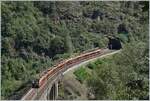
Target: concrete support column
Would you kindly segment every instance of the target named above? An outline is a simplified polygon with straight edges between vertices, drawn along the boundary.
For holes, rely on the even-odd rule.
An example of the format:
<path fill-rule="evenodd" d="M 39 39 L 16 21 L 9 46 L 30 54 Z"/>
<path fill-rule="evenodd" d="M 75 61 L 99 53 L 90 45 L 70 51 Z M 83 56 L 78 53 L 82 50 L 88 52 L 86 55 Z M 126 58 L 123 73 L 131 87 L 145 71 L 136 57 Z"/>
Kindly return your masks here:
<path fill-rule="evenodd" d="M 55 99 L 59 98 L 58 97 L 58 82 L 55 82 Z"/>
<path fill-rule="evenodd" d="M 56 100 L 58 96 L 58 82 L 56 80 L 51 87 L 52 88 L 48 89 L 49 91 L 47 93 L 47 99 L 50 100 Z"/>
<path fill-rule="evenodd" d="M 55 98 L 55 84 L 53 85 L 52 94 L 52 100 L 56 99 Z"/>

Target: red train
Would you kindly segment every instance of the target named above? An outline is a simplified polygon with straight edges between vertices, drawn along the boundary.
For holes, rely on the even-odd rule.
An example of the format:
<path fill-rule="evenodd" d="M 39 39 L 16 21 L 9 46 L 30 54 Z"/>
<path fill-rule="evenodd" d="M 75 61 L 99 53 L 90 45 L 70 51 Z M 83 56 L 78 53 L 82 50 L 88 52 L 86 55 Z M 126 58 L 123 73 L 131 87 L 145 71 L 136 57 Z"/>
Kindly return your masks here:
<path fill-rule="evenodd" d="M 48 70 L 43 72 L 42 74 L 43 74 L 40 78 L 33 81 L 32 84 L 32 88 L 38 88 L 45 84 L 48 79 L 53 76 L 57 73 L 59 73 L 59 71 L 63 73 L 64 71 L 73 66 L 82 62 L 90 59 L 93 58 L 102 53 L 102 49 L 95 49 L 95 50 L 81 54 L 80 55 L 73 58 L 67 59 L 65 61 L 59 62 L 61 63 L 57 65 L 52 68 L 48 69 Z"/>

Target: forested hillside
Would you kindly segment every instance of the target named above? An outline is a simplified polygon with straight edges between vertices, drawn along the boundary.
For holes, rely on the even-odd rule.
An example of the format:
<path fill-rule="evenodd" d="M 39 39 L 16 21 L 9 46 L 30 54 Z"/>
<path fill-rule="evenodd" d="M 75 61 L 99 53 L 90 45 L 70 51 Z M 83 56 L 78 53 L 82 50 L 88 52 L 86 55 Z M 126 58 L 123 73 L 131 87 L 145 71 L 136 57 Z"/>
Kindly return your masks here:
<path fill-rule="evenodd" d="M 35 1 L 37 2 L 29 1 L 28 2 L 22 1 L 2 1 L 1 4 L 1 40 L 2 44 L 1 51 L 1 72 L 2 83 L 1 88 L 2 99 L 7 99 L 23 87 L 23 85 L 31 81 L 38 73 L 54 64 L 57 60 L 62 58 L 66 58 L 73 54 L 73 53 L 77 53 L 97 47 L 102 48 L 107 47 L 108 40 L 104 35 L 113 35 L 119 37 L 125 47 L 129 46 L 133 52 L 138 52 L 135 54 L 138 58 L 138 53 L 142 52 L 141 58 L 143 62 L 147 61 L 149 60 L 143 60 L 148 58 L 148 32 L 149 10 L 148 12 L 149 6 L 148 2 L 137 2 L 129 1 L 125 2 L 121 1 L 113 2 L 95 1 L 91 2 L 85 1 L 68 2 L 48 1 Z M 124 67 L 127 64 L 132 67 L 133 65 L 137 65 L 142 68 L 146 68 L 141 64 L 128 64 L 128 61 L 119 62 L 119 59 L 117 64 L 124 63 Z M 128 52 L 128 47 L 125 51 Z M 122 59 L 127 57 L 125 55 Z M 140 63 L 141 60 L 137 62 Z M 135 61 L 133 58 L 133 62 Z"/>

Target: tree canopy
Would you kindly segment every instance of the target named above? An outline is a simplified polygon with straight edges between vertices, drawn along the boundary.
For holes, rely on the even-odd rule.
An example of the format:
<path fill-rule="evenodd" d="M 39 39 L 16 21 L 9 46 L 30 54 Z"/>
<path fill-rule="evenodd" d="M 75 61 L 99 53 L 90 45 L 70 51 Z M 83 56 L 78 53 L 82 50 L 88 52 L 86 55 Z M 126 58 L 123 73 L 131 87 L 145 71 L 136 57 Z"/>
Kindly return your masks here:
<path fill-rule="evenodd" d="M 75 53 L 91 49 L 97 47 L 103 48 L 107 46 L 108 39 L 104 35 L 114 35 L 120 38 L 125 44 L 134 41 L 135 44 L 140 45 L 136 47 L 134 51 L 144 50 L 146 48 L 144 46 L 148 47 L 148 21 L 149 15 L 148 9 L 149 7 L 148 2 L 144 2 L 136 1 L 138 2 L 126 1 L 87 1 L 24 1 L 1 1 L 1 39 L 2 45 L 1 49 L 2 79 L 2 84 L 1 88 L 2 99 L 8 99 L 23 85 L 28 82 L 33 78 L 40 72 L 46 68 L 50 67 L 56 59 L 62 58 L 66 58 Z M 136 50 L 137 47 L 141 47 L 143 49 Z M 135 62 L 140 68 L 140 61 L 139 64 Z M 127 37 L 123 34 L 127 32 Z M 145 50 L 146 55 L 147 50 Z"/>

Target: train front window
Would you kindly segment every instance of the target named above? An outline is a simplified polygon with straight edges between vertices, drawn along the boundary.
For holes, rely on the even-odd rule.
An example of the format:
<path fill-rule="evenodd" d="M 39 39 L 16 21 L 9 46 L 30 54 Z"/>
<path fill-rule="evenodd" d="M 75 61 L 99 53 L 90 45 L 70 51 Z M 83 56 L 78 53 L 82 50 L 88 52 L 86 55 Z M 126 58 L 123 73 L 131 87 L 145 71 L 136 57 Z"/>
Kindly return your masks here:
<path fill-rule="evenodd" d="M 39 88 L 39 81 L 40 80 L 36 79 L 32 81 L 32 88 Z"/>

